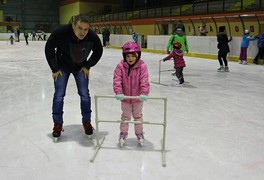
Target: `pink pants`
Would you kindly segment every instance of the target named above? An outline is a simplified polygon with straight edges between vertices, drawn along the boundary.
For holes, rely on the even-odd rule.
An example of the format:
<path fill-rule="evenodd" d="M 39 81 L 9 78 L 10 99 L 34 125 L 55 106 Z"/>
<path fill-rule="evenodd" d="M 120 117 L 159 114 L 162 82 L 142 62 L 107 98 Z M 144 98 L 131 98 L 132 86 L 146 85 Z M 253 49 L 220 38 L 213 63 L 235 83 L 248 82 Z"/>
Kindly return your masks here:
<path fill-rule="evenodd" d="M 121 108 L 122 112 L 121 119 L 123 121 L 129 121 L 131 120 L 131 116 L 133 116 L 134 120 L 134 121 L 138 121 L 142 122 L 143 120 L 142 116 L 143 102 L 138 102 L 130 104 L 128 103 L 121 102 Z M 143 134 L 143 125 L 141 124 L 134 124 L 135 134 Z M 121 132 L 125 132 L 127 133 L 129 128 L 129 124 L 127 123 L 121 123 L 120 126 L 120 130 Z"/>

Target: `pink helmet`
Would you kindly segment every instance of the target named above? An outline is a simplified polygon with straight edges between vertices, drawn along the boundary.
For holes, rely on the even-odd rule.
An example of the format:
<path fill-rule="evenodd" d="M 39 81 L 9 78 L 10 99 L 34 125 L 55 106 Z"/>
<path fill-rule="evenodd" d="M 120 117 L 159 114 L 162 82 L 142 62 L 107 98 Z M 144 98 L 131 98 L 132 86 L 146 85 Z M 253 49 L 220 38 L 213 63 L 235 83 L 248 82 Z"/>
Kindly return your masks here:
<path fill-rule="evenodd" d="M 141 55 L 141 50 L 140 46 L 136 43 L 132 41 L 125 43 L 122 48 L 123 56 L 125 61 L 125 54 L 132 53 L 137 53 L 137 60 L 140 59 Z"/>
<path fill-rule="evenodd" d="M 126 43 L 125 43 L 122 48 L 123 54 L 131 53 L 135 52 L 137 53 L 141 52 L 140 46 L 136 43 L 131 41 Z"/>

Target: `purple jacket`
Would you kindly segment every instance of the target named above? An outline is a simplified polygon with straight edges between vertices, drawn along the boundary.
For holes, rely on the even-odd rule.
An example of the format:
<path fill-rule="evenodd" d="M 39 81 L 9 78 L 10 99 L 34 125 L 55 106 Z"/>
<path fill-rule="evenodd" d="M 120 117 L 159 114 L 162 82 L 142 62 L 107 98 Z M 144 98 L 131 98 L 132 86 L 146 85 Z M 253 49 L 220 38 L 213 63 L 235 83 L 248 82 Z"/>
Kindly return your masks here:
<path fill-rule="evenodd" d="M 149 93 L 150 87 L 148 71 L 146 64 L 141 59 L 132 67 L 129 66 L 128 63 L 123 60 L 117 65 L 114 71 L 113 84 L 113 88 L 115 93 L 118 94 L 123 94 L 126 96 L 131 96 L 148 95 Z M 141 100 L 135 99 L 124 99 L 123 101 L 129 103 L 138 102 Z"/>
<path fill-rule="evenodd" d="M 168 56 L 163 59 L 165 61 L 166 61 L 172 58 L 174 59 L 174 68 L 180 67 L 184 67 L 186 66 L 183 56 L 183 51 L 179 49 L 174 49 Z"/>

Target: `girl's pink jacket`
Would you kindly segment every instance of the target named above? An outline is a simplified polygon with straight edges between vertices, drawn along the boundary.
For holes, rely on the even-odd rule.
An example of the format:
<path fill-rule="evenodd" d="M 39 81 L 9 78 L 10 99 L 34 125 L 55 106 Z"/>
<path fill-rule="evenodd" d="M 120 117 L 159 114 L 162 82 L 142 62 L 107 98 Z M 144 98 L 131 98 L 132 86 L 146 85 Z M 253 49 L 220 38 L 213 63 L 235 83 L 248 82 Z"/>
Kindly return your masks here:
<path fill-rule="evenodd" d="M 126 96 L 131 96 L 148 95 L 150 90 L 149 76 L 147 67 L 143 60 L 139 59 L 133 67 L 130 67 L 127 62 L 123 60 L 117 65 L 114 71 L 113 84 L 113 88 L 115 93 L 118 94 L 123 94 Z M 124 99 L 123 101 L 129 103 L 138 102 L 141 100 L 135 99 Z"/>
<path fill-rule="evenodd" d="M 179 49 L 174 49 L 171 54 L 169 54 L 166 58 L 165 56 L 164 61 L 166 61 L 172 58 L 173 56 L 174 62 L 174 68 L 180 67 L 184 67 L 186 66 L 183 56 L 183 51 Z"/>

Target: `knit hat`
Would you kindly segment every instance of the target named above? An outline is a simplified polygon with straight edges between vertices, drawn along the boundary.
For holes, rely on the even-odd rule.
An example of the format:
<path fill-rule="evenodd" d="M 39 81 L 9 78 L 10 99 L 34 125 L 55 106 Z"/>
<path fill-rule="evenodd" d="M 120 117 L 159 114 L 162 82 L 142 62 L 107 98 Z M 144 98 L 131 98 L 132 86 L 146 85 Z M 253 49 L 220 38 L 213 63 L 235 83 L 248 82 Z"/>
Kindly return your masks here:
<path fill-rule="evenodd" d="M 224 32 L 225 30 L 225 26 L 220 26 L 219 28 L 219 32 Z"/>

